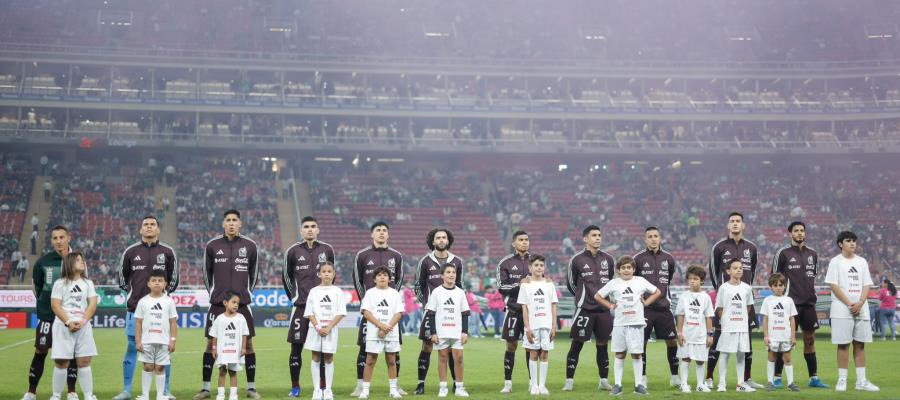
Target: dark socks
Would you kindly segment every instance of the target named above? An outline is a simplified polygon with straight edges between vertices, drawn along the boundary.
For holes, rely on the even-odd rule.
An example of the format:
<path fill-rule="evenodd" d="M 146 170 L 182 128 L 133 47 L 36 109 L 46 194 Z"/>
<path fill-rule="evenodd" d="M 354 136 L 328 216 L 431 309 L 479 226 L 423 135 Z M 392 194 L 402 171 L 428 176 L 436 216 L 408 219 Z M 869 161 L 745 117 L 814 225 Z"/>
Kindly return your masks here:
<path fill-rule="evenodd" d="M 33 356 L 33 357 L 29 371 L 29 393 L 36 393 L 37 386 L 38 386 L 44 370 L 45 361 L 48 355 L 47 353 L 42 354 L 36 353 Z"/>
<path fill-rule="evenodd" d="M 777 377 L 781 377 L 784 365 L 784 364 L 782 356 L 783 353 L 779 352 L 775 355 L 776 360 L 775 361 L 775 365 L 774 376 Z"/>
<path fill-rule="evenodd" d="M 246 375 L 248 383 L 255 383 L 256 362 L 256 358 L 255 353 L 245 354 Z"/>
<path fill-rule="evenodd" d="M 667 354 L 670 370 L 671 375 L 679 375 L 679 360 L 677 356 L 677 345 L 672 347 L 667 347 Z M 645 370 L 644 375 L 646 375 L 646 370 Z M 645 367 L 646 369 L 646 361 L 645 363 Z"/>
<path fill-rule="evenodd" d="M 366 354 L 364 346 L 361 346 L 357 358 L 357 379 L 359 380 L 363 379 L 363 372 L 365 367 L 367 354 Z"/>
<path fill-rule="evenodd" d="M 300 344 L 292 343 L 291 346 L 291 352 L 289 358 L 289 369 L 291 382 L 293 387 L 300 387 L 299 377 L 302 366 L 302 359 L 301 354 L 302 348 Z"/>
<path fill-rule="evenodd" d="M 573 379 L 575 374 L 576 369 L 578 364 L 580 352 L 581 352 L 584 343 L 579 341 L 573 340 L 571 343 L 571 345 L 566 357 L 566 379 Z"/>
<path fill-rule="evenodd" d="M 418 382 L 425 382 L 430 366 L 431 352 L 420 351 L 418 362 Z"/>
<path fill-rule="evenodd" d="M 455 368 L 455 364 L 452 352 L 452 349 L 451 351 L 448 358 L 448 364 L 449 372 L 453 382 L 454 382 L 455 385 L 456 379 Z"/>
<path fill-rule="evenodd" d="M 72 361 L 71 359 L 67 368 L 67 384 L 68 392 L 72 393 L 76 391 L 76 384 L 78 369 L 76 361 L 73 359 Z"/>
<path fill-rule="evenodd" d="M 212 374 L 213 369 L 213 365 L 215 360 L 211 353 L 204 353 L 203 356 L 202 372 L 202 376 L 203 382 L 210 382 Z"/>
<path fill-rule="evenodd" d="M 512 380 L 512 376 L 513 370 L 515 363 L 515 352 L 506 351 L 504 355 L 504 380 Z"/>
<path fill-rule="evenodd" d="M 598 345 L 597 348 L 596 361 L 599 371 L 601 379 L 608 379 L 609 373 L 609 364 L 608 345 Z"/>
<path fill-rule="evenodd" d="M 816 352 L 810 353 L 804 353 L 804 358 L 807 364 L 808 372 L 810 377 L 817 376 L 817 363 Z"/>

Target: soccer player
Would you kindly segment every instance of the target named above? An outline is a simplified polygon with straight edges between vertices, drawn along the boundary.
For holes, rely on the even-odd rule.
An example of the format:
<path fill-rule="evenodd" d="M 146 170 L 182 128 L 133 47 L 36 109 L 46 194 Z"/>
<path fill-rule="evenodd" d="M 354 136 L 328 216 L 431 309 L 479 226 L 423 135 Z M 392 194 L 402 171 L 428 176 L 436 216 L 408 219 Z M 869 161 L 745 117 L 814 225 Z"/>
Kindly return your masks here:
<path fill-rule="evenodd" d="M 837 244 L 842 253 L 830 259 L 824 282 L 830 285 L 833 298 L 830 311 L 833 344 L 837 345 L 838 380 L 835 386 L 836 391 L 846 391 L 847 387 L 849 359 L 849 348 L 852 343 L 856 370 L 856 390 L 877 392 L 881 389 L 866 379 L 866 362 L 865 343 L 872 343 L 872 335 L 869 311 L 867 300 L 870 288 L 873 284 L 867 261 L 856 254 L 858 236 L 854 233 L 849 231 L 841 231 L 837 238 Z"/>
<path fill-rule="evenodd" d="M 312 361 L 319 365 L 324 367 L 325 383 L 324 389 L 320 389 L 320 371 L 312 367 L 313 400 L 334 400 L 332 388 L 334 372 L 333 357 L 338 347 L 339 337 L 336 327 L 347 313 L 346 302 L 343 292 L 339 287 L 333 285 L 334 278 L 336 273 L 334 264 L 329 261 L 324 261 L 318 265 L 318 275 L 320 279 L 320 285 L 310 289 L 307 303 L 309 307 L 305 309 L 305 316 L 312 329 L 307 328 L 308 336 L 304 347 L 312 352 Z"/>
<path fill-rule="evenodd" d="M 152 271 L 160 270 L 164 272 L 168 283 L 165 287 L 166 293 L 171 293 L 177 288 L 179 280 L 179 267 L 176 254 L 173 247 L 159 240 L 160 226 L 156 217 L 148 215 L 142 218 L 140 230 L 141 240 L 125 249 L 121 257 L 118 278 L 119 287 L 127 293 L 127 307 L 125 332 L 127 341 L 127 347 L 122 361 L 123 391 L 114 397 L 113 400 L 126 400 L 130 398 L 134 373 L 138 356 L 136 342 L 135 310 L 139 301 L 150 293 L 151 289 L 148 285 Z M 165 364 L 166 383 L 164 393 L 170 398 L 170 364 Z"/>
<path fill-rule="evenodd" d="M 647 368 L 647 357 L 646 346 L 651 334 L 655 329 L 657 339 L 665 340 L 671 377 L 670 384 L 676 387 L 680 387 L 680 380 L 678 374 L 677 339 L 675 331 L 675 320 L 670 308 L 671 304 L 669 285 L 673 276 L 676 266 L 674 257 L 661 248 L 661 237 L 659 228 L 652 226 L 645 228 L 644 242 L 646 246 L 645 250 L 633 256 L 636 265 L 635 276 L 642 277 L 659 289 L 661 294 L 657 301 L 646 308 L 644 314 L 647 323 L 645 331 L 642 374 L 643 385 L 648 388 L 646 368 Z"/>
<path fill-rule="evenodd" d="M 259 279 L 258 252 L 256 243 L 240 233 L 242 225 L 240 211 L 233 209 L 223 212 L 223 235 L 215 237 L 208 242 L 205 249 L 204 283 L 210 294 L 210 305 L 206 320 L 207 348 L 203 355 L 203 385 L 201 390 L 194 396 L 194 400 L 210 399 L 210 382 L 215 359 L 212 338 L 209 331 L 217 317 L 226 311 L 226 293 L 230 291 L 237 294 L 239 298 L 239 306 L 236 311 L 244 317 L 249 333 L 246 342 L 245 362 L 247 373 L 247 386 L 246 397 L 256 399 L 261 398 L 255 387 L 256 358 L 251 339 L 255 336 L 254 321 L 250 306 L 252 302 L 252 293 Z"/>
<path fill-rule="evenodd" d="M 228 290 L 222 298 L 224 311 L 215 317 L 212 323 L 208 333 L 211 338 L 213 355 L 215 353 L 215 365 L 219 368 L 218 388 L 216 400 L 225 400 L 225 380 L 227 374 L 230 378 L 230 392 L 227 400 L 238 400 L 237 385 L 237 374 L 245 363 L 250 339 L 250 333 L 247 320 L 239 311 L 241 304 L 240 295 L 236 292 Z"/>
<path fill-rule="evenodd" d="M 63 261 L 61 277 L 54 282 L 51 297 L 51 307 L 56 318 L 52 327 L 53 343 L 51 356 L 55 364 L 52 387 L 53 395 L 50 400 L 59 400 L 67 379 L 67 369 L 72 359 L 76 361 L 78 380 L 84 396 L 84 400 L 97 400 L 93 393 L 93 380 L 91 368 L 91 357 L 98 355 L 90 322 L 96 312 L 98 297 L 93 282 L 87 278 L 87 267 L 82 253 L 73 251 L 66 255 Z"/>
<path fill-rule="evenodd" d="M 757 245 L 743 237 L 746 227 L 743 214 L 734 211 L 729 216 L 727 225 L 728 237 L 721 240 L 712 246 L 709 262 L 710 279 L 714 289 L 718 289 L 720 285 L 730 279 L 727 273 L 729 260 L 737 258 L 743 263 L 742 281 L 749 285 L 753 285 L 758 259 Z M 719 356 L 717 348 L 720 333 L 718 316 L 714 320 L 715 332 L 713 346 L 710 350 L 707 366 L 707 376 L 706 385 L 711 388 L 713 384 L 712 378 Z M 755 389 L 760 389 L 765 387 L 751 380 L 752 346 L 751 342 L 751 350 L 744 354 L 744 375 L 741 381 L 745 381 L 749 386 Z M 757 323 L 752 300 L 748 322 L 750 331 L 757 327 Z"/>
<path fill-rule="evenodd" d="M 358 396 L 361 399 L 367 399 L 369 395 L 370 384 L 373 371 L 379 353 L 384 352 L 388 370 L 389 384 L 389 394 L 391 398 L 396 399 L 403 398 L 398 389 L 397 379 L 398 373 L 395 362 L 397 354 L 401 351 L 399 322 L 405 309 L 399 292 L 394 288 L 390 287 L 391 275 L 390 271 L 386 266 L 375 267 L 372 274 L 375 286 L 367 290 L 362 300 L 360 308 L 363 316 L 368 322 L 365 337 L 367 355 L 364 368 L 362 388 Z"/>
<path fill-rule="evenodd" d="M 300 373 L 302 365 L 301 353 L 308 335 L 310 321 L 305 317 L 309 291 L 322 281 L 318 276 L 317 266 L 327 262 L 332 264 L 332 269 L 335 261 L 335 254 L 331 245 L 317 240 L 320 230 L 317 220 L 311 216 L 306 216 L 301 221 L 300 232 L 303 240 L 294 244 L 285 251 L 282 280 L 286 294 L 291 300 L 293 304 L 287 338 L 291 346 L 289 358 L 289 370 L 292 388 L 288 396 L 294 398 L 299 397 L 301 393 L 300 380 Z"/>
<path fill-rule="evenodd" d="M 429 325 L 434 327 L 431 338 L 432 343 L 439 352 L 439 376 L 440 380 L 438 397 L 446 397 L 449 391 L 447 383 L 447 371 L 449 362 L 455 363 L 454 369 L 457 375 L 454 379 L 454 393 L 456 397 L 470 397 L 464 386 L 464 374 L 463 349 L 468 339 L 468 324 L 470 311 L 465 292 L 460 287 L 456 286 L 456 265 L 449 263 L 444 263 L 441 267 L 442 285 L 434 289 L 425 307 L 426 312 L 425 319 L 429 320 Z"/>
<path fill-rule="evenodd" d="M 594 299 L 602 306 L 615 313 L 612 337 L 612 349 L 615 354 L 614 376 L 615 384 L 611 392 L 613 396 L 622 394 L 622 378 L 624 371 L 624 360 L 627 352 L 632 354 L 634 382 L 634 394 L 649 394 L 642 381 L 642 369 L 643 335 L 646 323 L 643 314 L 644 308 L 653 303 L 660 297 L 661 292 L 644 278 L 634 276 L 635 262 L 633 258 L 624 255 L 616 261 L 616 270 L 619 276 L 605 285 L 594 295 Z M 650 295 L 644 300 L 644 294 Z"/>
<path fill-rule="evenodd" d="M 157 391 L 157 400 L 165 400 L 166 366 L 170 365 L 170 354 L 175 351 L 177 336 L 177 310 L 174 301 L 166 294 L 165 289 L 167 285 L 167 272 L 161 269 L 153 269 L 147 284 L 150 289 L 150 293 L 143 297 L 136 306 L 134 315 L 135 323 L 135 343 L 137 350 L 140 354 L 140 361 L 144 363 L 142 375 L 142 400 L 149 400 L 151 386 L 155 376 Z"/>
<path fill-rule="evenodd" d="M 797 310 L 791 297 L 784 296 L 787 283 L 785 276 L 779 273 L 773 273 L 768 280 L 768 284 L 774 293 L 764 299 L 762 306 L 764 340 L 768 349 L 767 380 L 766 391 L 773 391 L 777 388 L 773 385 L 775 369 L 775 359 L 779 355 L 783 358 L 787 375 L 787 386 L 791 391 L 799 392 L 799 388 L 793 381 L 793 367 L 791 363 L 791 350 L 796 344 L 796 322 Z"/>
<path fill-rule="evenodd" d="M 681 391 L 686 394 L 691 392 L 688 382 L 688 370 L 691 360 L 696 361 L 696 392 L 708 392 L 712 390 L 704 384 L 704 363 L 707 359 L 709 349 L 712 345 L 713 337 L 713 330 L 712 317 L 714 313 L 710 296 L 706 293 L 701 291 L 701 286 L 706 276 L 705 270 L 700 265 L 693 265 L 688 268 L 686 276 L 689 287 L 689 291 L 682 293 L 679 297 L 676 309 L 678 340 L 679 347 L 677 356 L 681 359 L 680 368 L 680 375 Z"/>
<path fill-rule="evenodd" d="M 364 300 L 367 291 L 375 286 L 374 271 L 379 267 L 387 267 L 389 283 L 398 292 L 403 286 L 403 268 L 402 253 L 388 246 L 389 236 L 389 225 L 381 220 L 373 224 L 370 229 L 372 244 L 360 250 L 356 255 L 354 267 L 352 271 L 355 288 L 360 301 Z M 361 319 L 357 343 L 360 349 L 357 358 L 357 385 L 351 396 L 355 397 L 359 396 L 363 389 L 363 376 L 368 354 L 366 349 L 367 343 L 366 339 L 367 319 Z M 393 363 L 399 372 L 400 361 L 399 353 L 391 357 Z M 397 387 L 398 393 L 405 395 L 404 389 Z"/>
<path fill-rule="evenodd" d="M 554 342 L 557 332 L 556 325 L 558 300 L 555 284 L 545 277 L 545 257 L 535 254 L 529 258 L 529 281 L 521 284 L 517 301 L 522 307 L 525 327 L 526 339 L 522 344 L 525 349 L 530 350 L 529 355 L 530 386 L 532 395 L 549 395 L 546 383 L 549 365 L 549 351 L 554 349 Z"/>
<path fill-rule="evenodd" d="M 36 314 L 38 319 L 35 331 L 34 354 L 29 370 L 29 390 L 23 395 L 22 400 L 36 400 L 36 393 L 39 382 L 43 374 L 46 358 L 53 344 L 52 327 L 55 321 L 55 316 L 51 306 L 51 295 L 54 282 L 61 277 L 63 260 L 72 250 L 69 245 L 71 237 L 68 228 L 60 225 L 51 228 L 51 243 L 53 250 L 43 255 L 35 262 L 32 273 L 33 289 L 36 300 Z M 74 360 L 69 364 L 67 371 L 68 398 L 77 398 L 75 391 L 75 382 L 77 374 L 77 366 Z"/>
<path fill-rule="evenodd" d="M 785 292 L 794 302 L 798 312 L 797 323 L 802 330 L 803 344 L 803 353 L 807 366 L 809 377 L 808 386 L 816 388 L 828 388 L 817 375 L 817 362 L 815 346 L 815 331 L 819 328 L 818 319 L 815 307 L 817 302 L 815 284 L 818 266 L 818 256 L 815 250 L 808 247 L 805 242 L 806 228 L 805 223 L 798 221 L 790 222 L 788 229 L 791 239 L 790 245 L 780 248 L 773 257 L 771 274 L 778 273 L 783 275 L 787 281 Z M 782 387 L 781 374 L 784 364 L 780 355 L 776 355 L 774 379 L 773 384 L 776 389 Z"/>
<path fill-rule="evenodd" d="M 515 354 L 519 341 L 522 337 L 524 330 L 524 321 L 521 307 L 517 302 L 521 282 L 528 274 L 530 240 L 528 234 L 520 230 L 513 233 L 512 246 L 514 252 L 501 259 L 497 266 L 497 275 L 498 289 L 505 299 L 506 311 L 501 337 L 506 343 L 506 351 L 504 355 L 504 385 L 500 393 L 511 393 L 512 387 L 512 378 L 515 361 Z"/>
<path fill-rule="evenodd" d="M 745 358 L 743 353 L 750 352 L 749 325 L 747 321 L 750 315 L 753 302 L 752 288 L 742 280 L 744 270 L 743 261 L 737 258 L 733 258 L 726 263 L 730 279 L 719 286 L 716 301 L 716 314 L 720 322 L 719 338 L 716 350 L 722 355 L 723 361 L 720 367 L 719 374 L 718 392 L 725 392 L 727 388 L 726 380 L 728 359 L 730 355 L 735 354 L 736 364 L 737 391 L 748 392 L 754 392 L 756 389 L 749 385 L 744 378 Z"/>
<path fill-rule="evenodd" d="M 584 250 L 573 257 L 567 270 L 567 288 L 575 296 L 576 310 L 571 331 L 572 342 L 566 359 L 566 380 L 563 391 L 573 390 L 573 381 L 581 350 L 586 342 L 593 336 L 596 341 L 596 362 L 600 376 L 598 388 L 602 390 L 613 390 L 608 381 L 609 367 L 608 344 L 613 328 L 613 318 L 610 312 L 596 301 L 594 294 L 613 279 L 615 271 L 615 261 L 612 256 L 600 250 L 602 236 L 600 228 L 594 224 L 583 229 Z"/>
<path fill-rule="evenodd" d="M 449 251 L 454 241 L 454 237 L 451 231 L 445 228 L 439 228 L 430 230 L 426 237 L 426 244 L 431 252 L 421 259 L 416 270 L 414 289 L 417 300 L 422 304 L 428 304 L 428 300 L 432 291 L 443 284 L 442 272 L 442 265 L 449 263 L 456 267 L 455 280 L 455 287 L 462 287 L 463 260 Z M 418 383 L 414 394 L 419 395 L 424 394 L 425 382 L 430 364 L 430 358 L 433 346 L 432 337 L 435 331 L 435 327 L 427 324 L 428 320 L 423 318 L 419 331 L 419 339 L 423 341 L 418 360 Z M 456 383 L 455 365 L 451 351 L 449 365 L 450 373 Z"/>

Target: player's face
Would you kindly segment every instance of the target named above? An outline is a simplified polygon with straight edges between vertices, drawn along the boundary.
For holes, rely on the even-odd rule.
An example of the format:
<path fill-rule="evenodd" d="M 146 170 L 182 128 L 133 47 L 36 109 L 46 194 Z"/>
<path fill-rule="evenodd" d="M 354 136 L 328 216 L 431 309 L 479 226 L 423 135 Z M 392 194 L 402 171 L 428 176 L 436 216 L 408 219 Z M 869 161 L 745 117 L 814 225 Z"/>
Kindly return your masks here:
<path fill-rule="evenodd" d="M 736 279 L 741 279 L 743 274 L 743 264 L 738 262 L 733 262 L 735 263 L 730 264 L 728 270 L 729 276 Z"/>
<path fill-rule="evenodd" d="M 624 264 L 620 266 L 619 270 L 619 274 L 622 279 L 627 280 L 632 278 L 634 273 L 634 265 L 630 263 L 626 264 Z"/>
<path fill-rule="evenodd" d="M 700 290 L 701 284 L 702 286 L 702 281 L 698 276 L 694 275 L 689 275 L 688 278 L 688 283 L 691 290 L 695 292 Z"/>
<path fill-rule="evenodd" d="M 374 244 L 378 245 L 382 245 L 386 244 L 389 238 L 388 228 L 384 226 L 378 226 L 372 231 L 371 236 Z"/>
<path fill-rule="evenodd" d="M 598 230 L 591 230 L 583 239 L 586 247 L 594 251 L 599 250 L 602 243 L 602 233 Z"/>
<path fill-rule="evenodd" d="M 530 240 L 528 235 L 520 235 L 515 238 L 513 242 L 513 246 L 516 251 L 520 253 L 524 253 L 528 251 L 530 247 Z"/>
<path fill-rule="evenodd" d="M 237 312 L 240 304 L 240 300 L 238 296 L 233 296 L 229 299 L 224 301 L 224 305 L 226 309 L 233 313 Z"/>
<path fill-rule="evenodd" d="M 165 279 L 161 277 L 151 277 L 148 282 L 148 286 L 151 290 L 151 292 L 156 293 L 161 293 L 165 287 Z"/>
<path fill-rule="evenodd" d="M 844 239 L 841 243 L 840 247 L 841 247 L 842 251 L 844 251 L 848 252 L 852 254 L 855 254 L 857 247 L 857 241 L 853 239 Z"/>
<path fill-rule="evenodd" d="M 805 242 L 805 228 L 801 225 L 796 225 L 791 231 L 791 237 L 792 241 L 798 244 Z"/>
<path fill-rule="evenodd" d="M 780 282 L 775 282 L 771 287 L 775 295 L 779 296 L 783 295 L 785 290 L 785 286 L 784 284 Z"/>
<path fill-rule="evenodd" d="M 237 236 L 240 232 L 242 226 L 242 222 L 240 218 L 235 214 L 228 214 L 223 221 L 223 228 L 226 234 L 230 236 Z"/>
<path fill-rule="evenodd" d="M 86 264 L 84 258 L 81 256 L 77 256 L 73 266 L 73 271 L 75 275 L 79 275 L 83 274 L 86 269 Z"/>
<path fill-rule="evenodd" d="M 144 239 L 149 240 L 154 240 L 159 236 L 160 230 L 157 220 L 152 218 L 147 218 L 142 221 L 141 228 L 141 235 Z"/>
<path fill-rule="evenodd" d="M 374 279 L 377 287 L 380 288 L 385 288 L 388 286 L 390 279 L 388 274 L 382 273 L 377 275 L 376 275 Z"/>
<path fill-rule="evenodd" d="M 742 234 L 745 228 L 745 225 L 741 216 L 730 216 L 728 223 L 728 229 L 731 234 Z"/>
<path fill-rule="evenodd" d="M 661 239 L 660 234 L 658 230 L 650 230 L 645 232 L 645 244 L 649 250 L 655 250 L 659 249 L 661 243 Z"/>
<path fill-rule="evenodd" d="M 335 273 L 334 268 L 330 265 L 326 265 L 321 267 L 318 273 L 318 275 L 323 283 L 331 284 L 333 282 Z"/>
<path fill-rule="evenodd" d="M 301 229 L 301 235 L 305 241 L 313 241 L 317 239 L 319 232 L 319 228 L 317 222 L 309 221 L 302 224 Z"/>
<path fill-rule="evenodd" d="M 456 269 L 447 267 L 442 273 L 442 278 L 444 286 L 451 286 L 455 284 L 456 278 Z"/>
<path fill-rule="evenodd" d="M 545 261 L 537 260 L 530 264 L 529 268 L 532 276 L 539 277 L 543 277 L 545 273 Z"/>
<path fill-rule="evenodd" d="M 67 231 L 60 229 L 51 231 L 51 243 L 53 247 L 56 252 L 61 254 L 67 251 L 69 247 L 70 237 Z"/>
<path fill-rule="evenodd" d="M 441 251 L 441 252 L 446 250 L 449 243 L 449 239 L 445 231 L 438 231 L 435 235 L 432 243 L 436 251 Z"/>

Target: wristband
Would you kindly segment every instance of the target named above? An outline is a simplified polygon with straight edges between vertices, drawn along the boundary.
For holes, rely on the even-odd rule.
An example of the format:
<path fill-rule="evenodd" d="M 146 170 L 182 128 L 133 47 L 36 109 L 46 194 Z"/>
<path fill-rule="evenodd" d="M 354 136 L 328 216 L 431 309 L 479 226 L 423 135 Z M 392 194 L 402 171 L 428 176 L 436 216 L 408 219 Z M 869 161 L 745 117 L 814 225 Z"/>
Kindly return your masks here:
<path fill-rule="evenodd" d="M 170 341 L 176 341 L 176 339 L 177 338 L 174 337 L 170 338 Z"/>
<path fill-rule="evenodd" d="M 714 333 L 712 332 L 708 332 L 707 335 L 709 337 L 714 337 Z"/>

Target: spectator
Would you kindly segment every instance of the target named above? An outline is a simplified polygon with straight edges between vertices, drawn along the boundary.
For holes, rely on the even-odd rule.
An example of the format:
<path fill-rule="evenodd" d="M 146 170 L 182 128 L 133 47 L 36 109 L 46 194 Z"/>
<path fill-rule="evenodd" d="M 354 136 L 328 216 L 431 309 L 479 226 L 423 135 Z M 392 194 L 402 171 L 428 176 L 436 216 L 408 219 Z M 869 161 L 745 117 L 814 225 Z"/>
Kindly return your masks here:
<path fill-rule="evenodd" d="M 19 283 L 24 283 L 27 270 L 28 270 L 30 263 L 27 257 L 22 257 L 16 264 L 16 269 L 15 273 L 19 276 Z"/>
<path fill-rule="evenodd" d="M 499 340 L 504 316 L 505 303 L 501 294 L 493 286 L 489 285 L 486 288 L 485 296 L 487 300 L 489 313 L 493 321 L 494 329 L 494 337 Z"/>
<path fill-rule="evenodd" d="M 469 321 L 470 334 L 474 337 L 478 338 L 482 337 L 481 332 L 481 328 L 484 323 L 482 317 L 482 311 L 478 299 L 470 287 L 466 292 L 466 296 L 470 310 Z"/>
<path fill-rule="evenodd" d="M 888 328 L 890 328 L 892 340 L 896 341 L 896 330 L 894 321 L 896 310 L 897 291 L 895 285 L 889 279 L 885 278 L 882 283 L 879 293 L 880 307 L 879 311 L 881 326 L 881 336 L 882 340 L 886 340 L 886 332 Z"/>
<path fill-rule="evenodd" d="M 46 176 L 48 171 L 47 172 L 49 160 L 47 155 L 45 154 L 40 157 L 41 174 L 42 176 Z"/>
<path fill-rule="evenodd" d="M 37 213 L 34 213 L 31 219 L 32 230 L 37 233 L 39 226 L 40 220 L 38 217 Z"/>
<path fill-rule="evenodd" d="M 37 255 L 37 242 L 38 234 L 37 229 L 33 230 L 30 236 L 30 254 L 33 255 Z"/>
<path fill-rule="evenodd" d="M 44 202 L 49 202 L 52 189 L 52 185 L 51 181 L 48 179 L 44 181 L 43 186 L 42 184 L 43 190 Z"/>
<path fill-rule="evenodd" d="M 417 303 L 414 291 L 409 283 L 404 285 L 403 293 L 405 312 L 401 322 L 407 335 L 413 334 L 419 330 L 419 323 L 421 316 L 421 306 Z"/>

